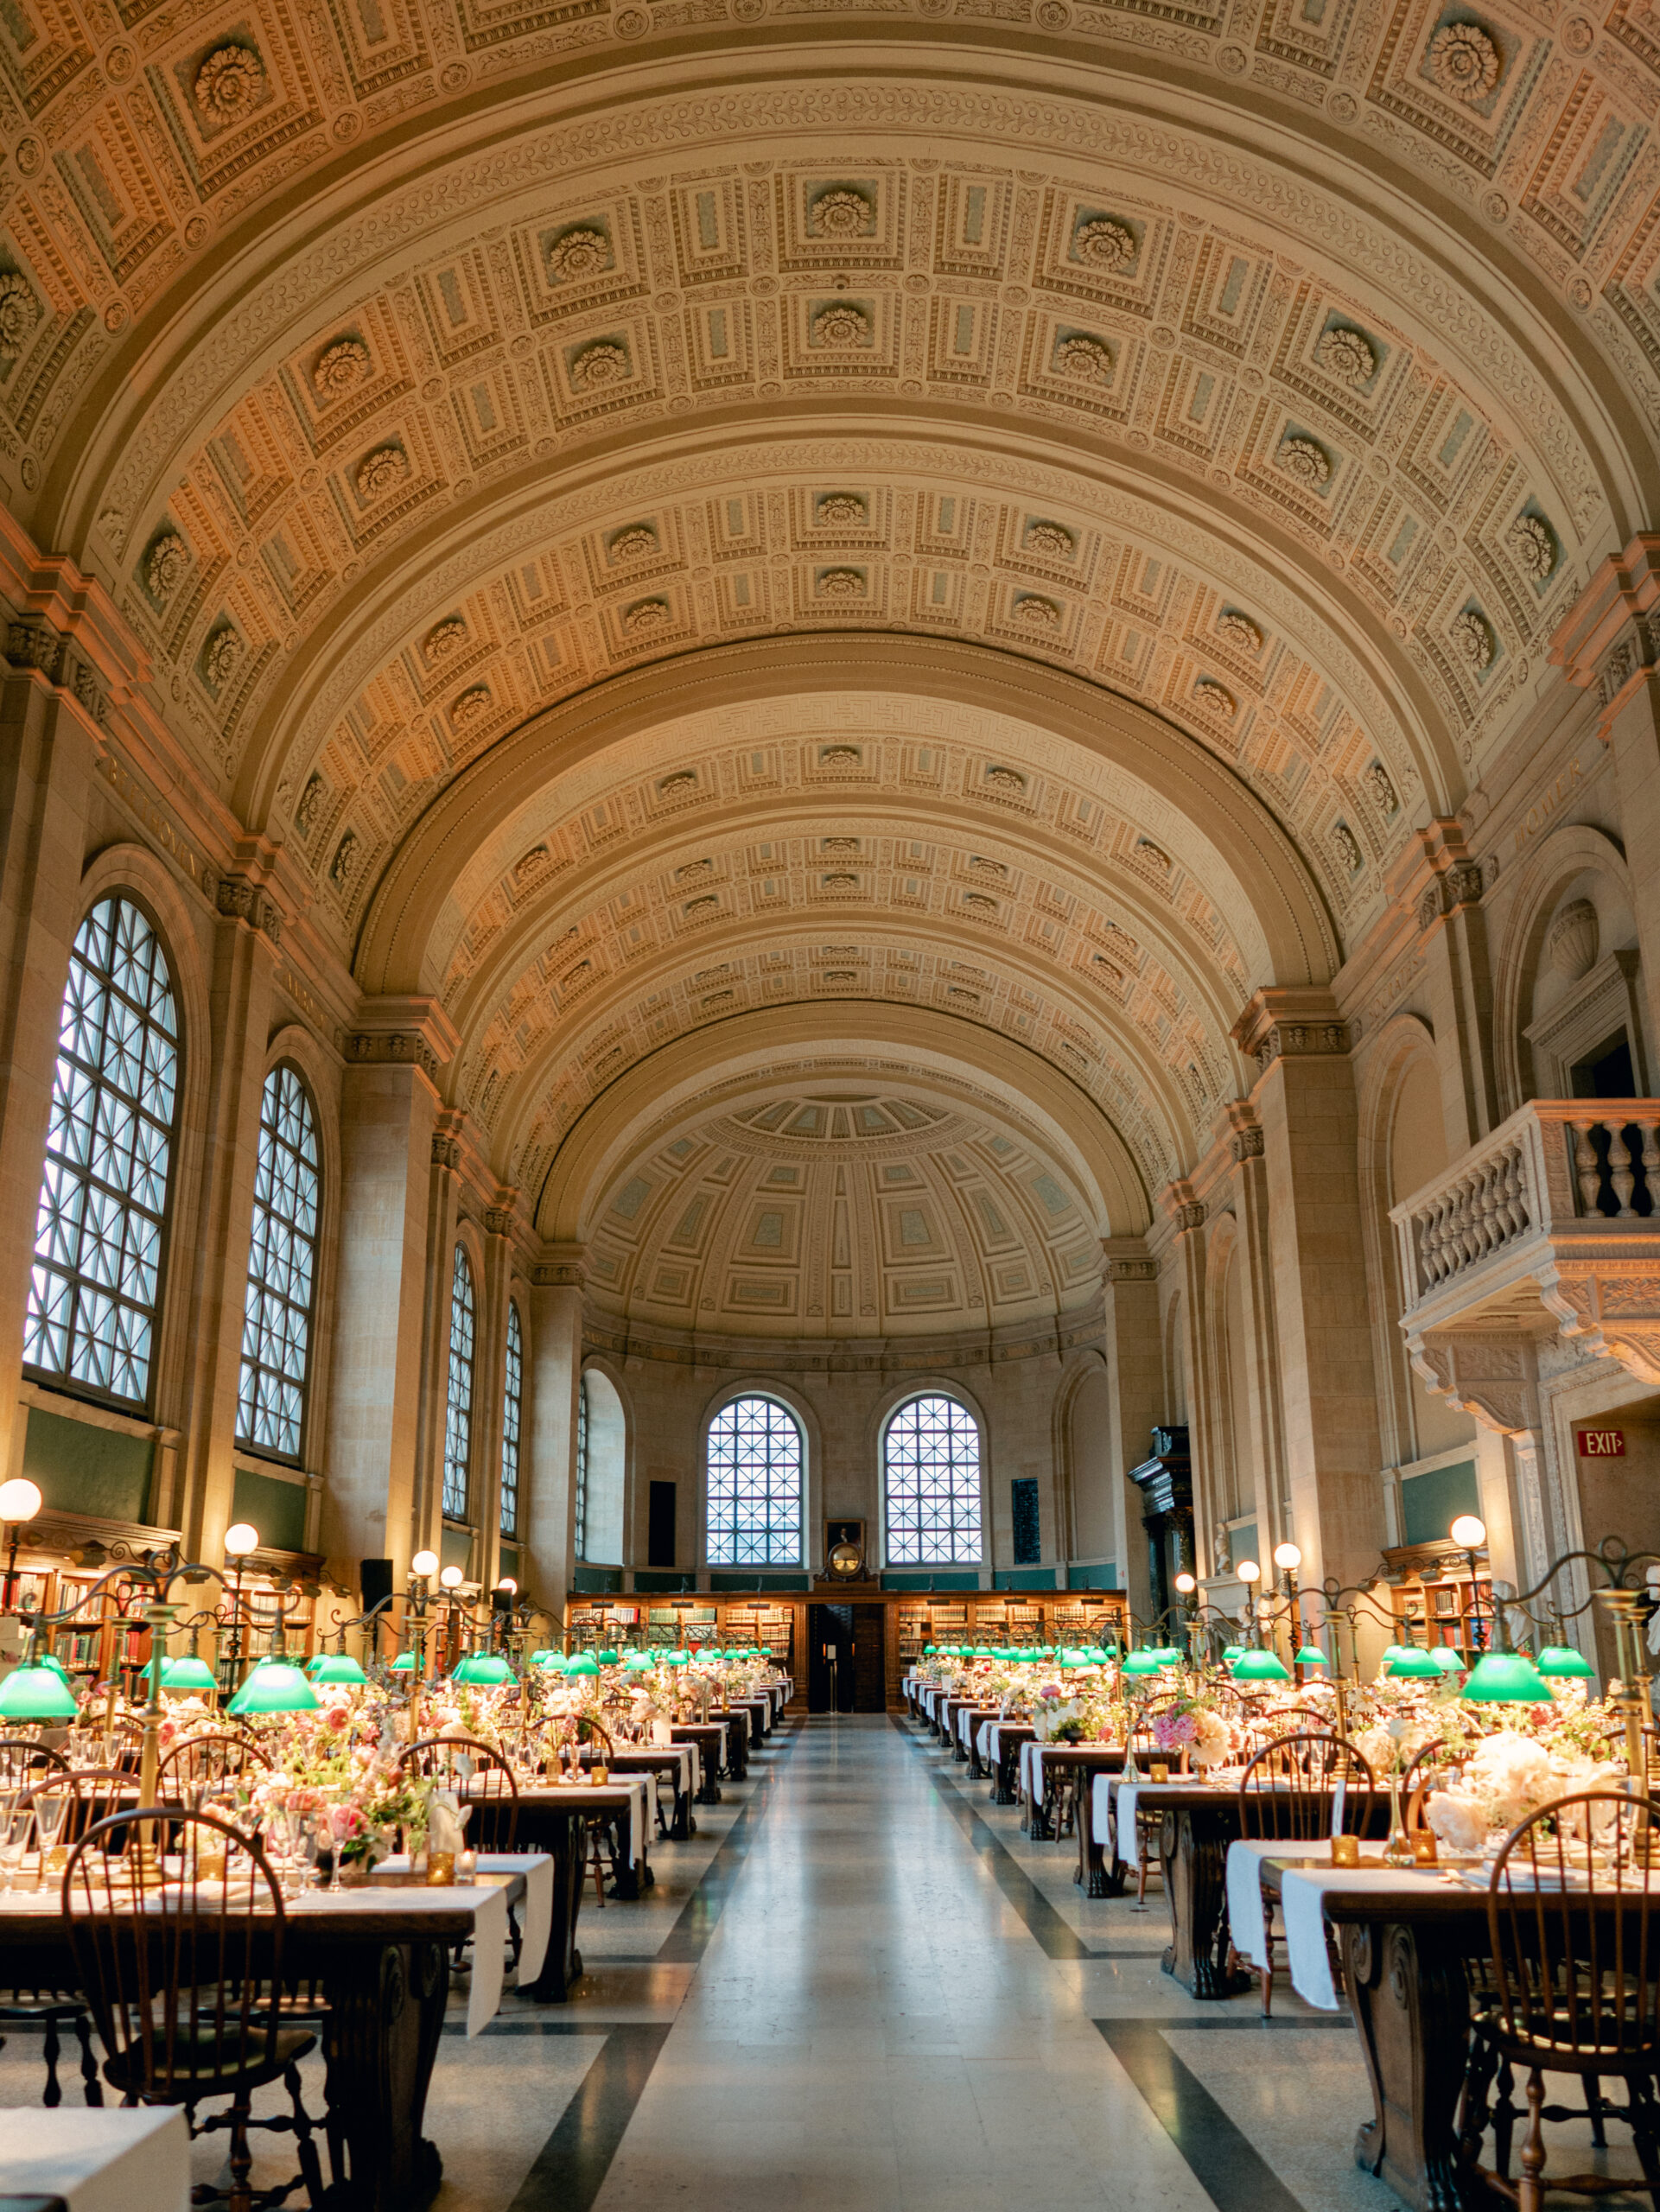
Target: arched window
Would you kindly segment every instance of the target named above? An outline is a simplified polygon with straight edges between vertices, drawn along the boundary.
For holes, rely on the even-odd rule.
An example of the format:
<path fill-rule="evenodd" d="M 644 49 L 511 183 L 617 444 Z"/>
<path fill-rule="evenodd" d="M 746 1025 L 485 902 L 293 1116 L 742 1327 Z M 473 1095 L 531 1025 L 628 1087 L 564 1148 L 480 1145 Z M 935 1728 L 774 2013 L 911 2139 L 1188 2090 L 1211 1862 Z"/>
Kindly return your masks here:
<path fill-rule="evenodd" d="M 978 1564 L 983 1556 L 979 1434 L 973 1416 L 955 1399 L 938 1395 L 916 1397 L 900 1407 L 889 1419 L 883 1443 L 886 1557 L 889 1566 Z"/>
<path fill-rule="evenodd" d="M 464 1248 L 458 1243 L 454 1253 L 442 1489 L 442 1512 L 446 1517 L 458 1521 L 467 1519 L 470 1491 L 469 1471 L 475 1333 L 475 1305 L 472 1274 Z"/>
<path fill-rule="evenodd" d="M 588 1402 L 587 1380 L 583 1377 L 579 1380 L 576 1407 L 576 1440 L 575 1486 L 575 1555 L 579 1560 L 587 1559 L 587 1510 L 588 1441 Z"/>
<path fill-rule="evenodd" d="M 711 1566 L 799 1567 L 802 1554 L 803 1457 L 801 1429 L 785 1406 L 763 1396 L 746 1396 L 722 1407 L 709 1427 L 707 1452 L 707 1558 Z"/>
<path fill-rule="evenodd" d="M 505 1364 L 504 1418 L 500 1480 L 499 1528 L 502 1535 L 515 1539 L 518 1532 L 518 1484 L 522 1414 L 523 1371 L 522 1335 L 517 1306 L 509 1301 Z"/>
<path fill-rule="evenodd" d="M 144 913 L 129 900 L 110 897 L 91 910 L 74 939 L 64 1000 L 25 1327 L 24 1363 L 31 1370 L 124 1403 L 143 1407 L 148 1400 L 163 1255 L 170 1145 L 177 1107 L 180 1053 L 177 1015 L 166 957 Z"/>
<path fill-rule="evenodd" d="M 321 1196 L 316 1122 L 309 1098 L 296 1069 L 284 1064 L 270 1071 L 264 1087 L 239 1393 L 238 1437 L 252 1449 L 297 1460 L 302 1451 Z"/>

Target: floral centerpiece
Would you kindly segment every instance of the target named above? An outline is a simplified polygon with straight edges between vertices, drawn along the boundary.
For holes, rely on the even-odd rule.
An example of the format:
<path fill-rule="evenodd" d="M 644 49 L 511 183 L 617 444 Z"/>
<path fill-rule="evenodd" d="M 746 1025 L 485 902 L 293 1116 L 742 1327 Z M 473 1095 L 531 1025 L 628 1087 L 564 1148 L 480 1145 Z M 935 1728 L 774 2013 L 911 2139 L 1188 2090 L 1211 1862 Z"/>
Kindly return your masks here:
<path fill-rule="evenodd" d="M 1554 1750 L 1540 1738 L 1506 1727 L 1477 1742 L 1458 1783 L 1432 1795 L 1424 1804 L 1426 1822 L 1448 1849 L 1466 1853 L 1494 1849 L 1503 1834 L 1547 1805 L 1568 1796 L 1608 1787 L 1624 1778 L 1624 1766 L 1568 1746 Z"/>

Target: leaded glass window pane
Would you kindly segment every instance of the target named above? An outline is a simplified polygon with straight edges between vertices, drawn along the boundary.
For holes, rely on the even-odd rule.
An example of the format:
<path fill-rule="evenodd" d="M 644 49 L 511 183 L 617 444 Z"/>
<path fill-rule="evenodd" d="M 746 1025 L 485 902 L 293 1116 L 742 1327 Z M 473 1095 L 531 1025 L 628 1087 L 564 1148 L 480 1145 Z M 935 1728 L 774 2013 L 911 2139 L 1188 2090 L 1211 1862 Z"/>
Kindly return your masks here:
<path fill-rule="evenodd" d="M 442 1508 L 446 1517 L 460 1521 L 467 1517 L 470 1486 L 469 1470 L 475 1335 L 475 1311 L 473 1277 L 463 1246 L 455 1247 L 453 1274 Z"/>
<path fill-rule="evenodd" d="M 577 1396 L 575 1500 L 575 1551 L 577 1560 L 586 1560 L 588 1440 L 588 1407 L 587 1382 L 580 1381 Z"/>
<path fill-rule="evenodd" d="M 164 1244 L 164 1216 L 179 1079 L 178 1021 L 167 962 L 147 918 L 135 904 L 113 897 L 92 908 L 76 935 L 64 1000 L 25 1325 L 24 1363 L 30 1369 L 117 1402 L 143 1407 L 148 1397 Z"/>
<path fill-rule="evenodd" d="M 802 1543 L 802 1438 L 798 1422 L 780 1403 L 760 1396 L 738 1399 L 722 1409 L 711 1424 L 708 1442 L 707 1481 L 708 1561 L 712 1566 L 799 1566 Z"/>
<path fill-rule="evenodd" d="M 509 1302 L 505 1369 L 504 1418 L 500 1487 L 500 1534 L 509 1537 L 517 1537 L 518 1519 L 518 1481 L 522 1414 L 523 1364 L 522 1335 L 517 1306 Z"/>
<path fill-rule="evenodd" d="M 271 1071 L 264 1087 L 239 1395 L 238 1439 L 256 1450 L 297 1460 L 302 1448 L 321 1198 L 317 1128 L 310 1101 L 298 1071 L 286 1064 Z"/>
<path fill-rule="evenodd" d="M 983 1555 L 979 1435 L 975 1420 L 960 1403 L 942 1395 L 916 1398 L 900 1408 L 888 1423 L 883 1445 L 887 1564 L 926 1566 L 979 1563 Z"/>

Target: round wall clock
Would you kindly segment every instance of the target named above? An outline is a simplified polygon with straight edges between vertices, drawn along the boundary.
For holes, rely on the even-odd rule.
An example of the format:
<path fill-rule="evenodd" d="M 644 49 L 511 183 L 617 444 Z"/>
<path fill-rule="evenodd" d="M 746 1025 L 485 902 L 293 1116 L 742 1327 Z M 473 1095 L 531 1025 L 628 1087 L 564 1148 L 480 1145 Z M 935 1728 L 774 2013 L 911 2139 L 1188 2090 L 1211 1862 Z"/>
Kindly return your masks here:
<path fill-rule="evenodd" d="M 862 1548 L 855 1542 L 844 1540 L 833 1545 L 829 1551 L 827 1563 L 830 1574 L 836 1579 L 850 1580 L 860 1578 L 863 1571 L 863 1560 Z"/>

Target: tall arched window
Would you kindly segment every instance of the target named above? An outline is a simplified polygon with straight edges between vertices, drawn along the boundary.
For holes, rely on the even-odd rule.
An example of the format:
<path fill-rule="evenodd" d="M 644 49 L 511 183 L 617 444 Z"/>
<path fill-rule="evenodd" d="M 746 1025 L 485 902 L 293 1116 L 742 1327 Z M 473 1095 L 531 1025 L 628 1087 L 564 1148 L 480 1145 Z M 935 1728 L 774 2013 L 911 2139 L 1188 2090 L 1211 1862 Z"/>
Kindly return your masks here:
<path fill-rule="evenodd" d="M 466 1520 L 468 1510 L 470 1486 L 469 1473 L 475 1333 L 475 1307 L 473 1279 L 464 1247 L 458 1243 L 454 1253 L 442 1489 L 442 1513 L 451 1520 Z"/>
<path fill-rule="evenodd" d="M 587 1559 L 587 1515 L 588 1456 L 588 1399 L 586 1376 L 579 1380 L 576 1403 L 576 1433 L 574 1522 L 575 1555 L 579 1560 Z"/>
<path fill-rule="evenodd" d="M 25 1327 L 24 1363 L 29 1369 L 118 1402 L 143 1407 L 148 1400 L 163 1255 L 171 1139 L 177 1108 L 180 1053 L 177 1015 L 166 957 L 144 913 L 129 900 L 110 897 L 91 910 L 74 939 L 64 1000 Z"/>
<path fill-rule="evenodd" d="M 889 1566 L 979 1564 L 983 1555 L 978 1427 L 966 1408 L 952 1398 L 937 1395 L 916 1397 L 900 1407 L 889 1419 L 883 1443 L 886 1555 Z"/>
<path fill-rule="evenodd" d="M 270 1071 L 264 1087 L 239 1393 L 238 1437 L 254 1450 L 297 1460 L 302 1452 L 321 1197 L 316 1122 L 309 1098 L 296 1069 L 284 1064 Z"/>
<path fill-rule="evenodd" d="M 799 1567 L 802 1555 L 803 1455 L 801 1430 L 793 1415 L 779 1402 L 759 1395 L 739 1398 L 721 1409 L 709 1427 L 707 1452 L 707 1557 L 710 1566 Z"/>
<path fill-rule="evenodd" d="M 522 1333 L 517 1306 L 509 1301 L 505 1363 L 504 1417 L 500 1481 L 499 1529 L 502 1535 L 515 1539 L 518 1533 L 518 1483 L 522 1416 L 523 1370 Z"/>

